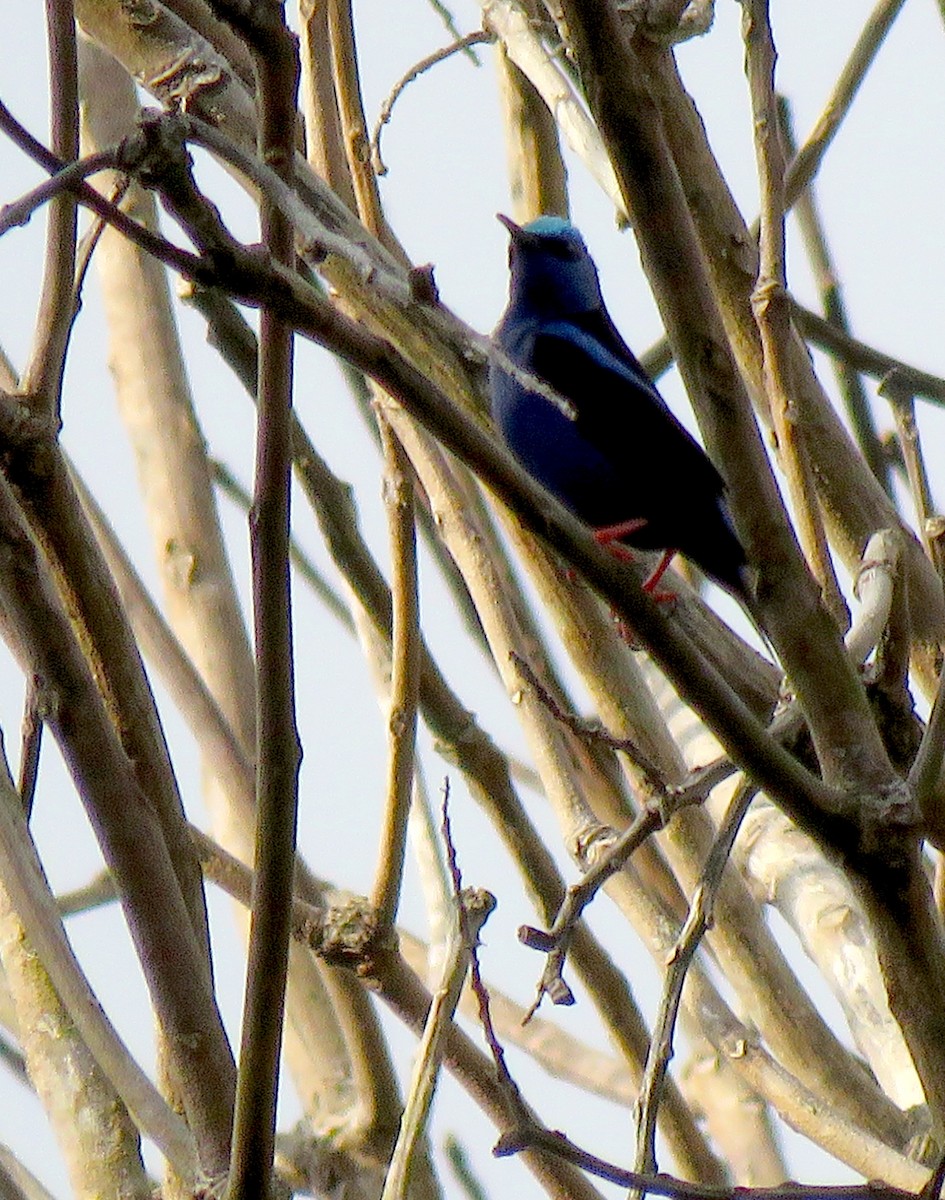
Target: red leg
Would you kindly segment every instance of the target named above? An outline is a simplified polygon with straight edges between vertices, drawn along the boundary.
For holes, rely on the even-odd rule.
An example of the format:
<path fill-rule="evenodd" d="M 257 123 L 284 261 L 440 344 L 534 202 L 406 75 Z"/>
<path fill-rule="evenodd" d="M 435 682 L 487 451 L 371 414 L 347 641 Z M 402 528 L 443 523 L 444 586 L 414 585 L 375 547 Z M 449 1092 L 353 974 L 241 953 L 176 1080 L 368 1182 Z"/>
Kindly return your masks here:
<path fill-rule="evenodd" d="M 626 547 L 620 544 L 621 540 L 647 525 L 646 518 L 635 518 L 609 526 L 596 529 L 593 534 L 598 543 L 608 548 L 615 556 L 632 562 L 633 555 Z M 676 597 L 675 593 L 658 591 L 657 586 L 676 554 L 676 550 L 668 549 L 663 554 L 657 566 L 643 584 L 643 590 L 658 602 L 674 601 Z"/>

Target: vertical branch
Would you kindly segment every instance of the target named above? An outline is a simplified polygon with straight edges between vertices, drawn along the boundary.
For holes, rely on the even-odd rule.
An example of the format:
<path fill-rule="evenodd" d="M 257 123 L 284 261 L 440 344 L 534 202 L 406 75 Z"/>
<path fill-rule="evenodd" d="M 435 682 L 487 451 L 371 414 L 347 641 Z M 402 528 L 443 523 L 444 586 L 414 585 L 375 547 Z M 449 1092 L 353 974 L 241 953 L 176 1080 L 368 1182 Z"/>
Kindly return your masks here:
<path fill-rule="evenodd" d="M 393 928 L 401 888 L 414 767 L 420 668 L 420 641 L 412 470 L 407 456 L 380 408 L 378 414 L 386 466 L 385 495 L 388 511 L 392 564 L 393 633 L 392 640 L 392 672 L 389 707 L 387 796 L 378 867 L 372 898 L 381 927 Z"/>
<path fill-rule="evenodd" d="M 569 211 L 566 171 L 561 154 L 556 121 L 534 85 L 512 60 L 504 44 L 499 43 L 497 48 L 500 92 L 503 110 L 507 165 L 515 219 L 521 223 L 542 214 L 567 215 Z"/>
<path fill-rule="evenodd" d="M 761 338 L 763 361 L 763 378 L 802 547 L 821 588 L 824 601 L 842 631 L 849 625 L 848 613 L 835 576 L 820 512 L 810 462 L 798 424 L 793 398 L 790 303 L 786 289 L 784 221 L 785 214 L 784 165 L 774 87 L 775 51 L 769 22 L 767 0 L 749 0 L 743 6 L 743 31 L 753 114 L 761 197 L 759 274 L 751 302 Z"/>
<path fill-rule="evenodd" d="M 935 514 L 930 484 L 921 447 L 915 416 L 915 400 L 910 388 L 900 385 L 894 375 L 883 381 L 880 391 L 889 399 L 892 410 L 915 510 L 920 537 L 927 554 L 942 578 L 945 566 L 940 537 L 931 536 Z"/>
<path fill-rule="evenodd" d="M 329 33 L 328 7 L 324 0 L 299 0 L 302 102 L 306 136 L 306 156 L 311 166 L 331 187 L 352 211 L 357 211 L 357 203 L 343 146 L 343 138 L 333 79 Z"/>
<path fill-rule="evenodd" d="M 33 348 L 23 382 L 26 400 L 36 414 L 46 416 L 54 426 L 58 424 L 61 383 L 74 305 L 73 291 L 76 253 L 76 198 L 68 192 L 59 192 L 49 205 L 43 286 Z M 47 28 L 51 102 L 51 150 L 61 158 L 70 162 L 77 157 L 79 142 L 76 31 L 72 0 L 46 0 Z"/>
<path fill-rule="evenodd" d="M 268 1196 L 273 1159 L 279 1065 L 287 973 L 296 833 L 300 746 L 296 730 L 289 574 L 289 551 L 293 336 L 291 326 L 264 307 L 260 318 L 257 456 L 254 500 L 251 521 L 257 705 L 256 855 L 249 950 L 229 1195 L 235 1200 Z M 245 35 L 255 55 L 259 106 L 259 143 L 262 156 L 284 179 L 292 174 L 298 69 L 293 40 L 285 25 L 282 7 L 254 7 Z M 288 220 L 266 201 L 262 202 L 262 240 L 275 261 L 290 264 L 294 261 L 293 230 Z"/>
<path fill-rule="evenodd" d="M 842 291 L 835 272 L 831 254 L 817 209 L 812 184 L 798 193 L 794 206 L 794 212 L 821 299 L 822 308 L 827 320 L 844 333 L 850 333 Z M 865 390 L 859 372 L 842 357 L 833 355 L 832 362 L 838 385 L 857 443 L 872 472 L 891 496 L 890 464 L 881 444 Z M 778 97 L 779 124 L 786 152 L 792 160 L 796 153 L 790 107 L 785 97 Z"/>

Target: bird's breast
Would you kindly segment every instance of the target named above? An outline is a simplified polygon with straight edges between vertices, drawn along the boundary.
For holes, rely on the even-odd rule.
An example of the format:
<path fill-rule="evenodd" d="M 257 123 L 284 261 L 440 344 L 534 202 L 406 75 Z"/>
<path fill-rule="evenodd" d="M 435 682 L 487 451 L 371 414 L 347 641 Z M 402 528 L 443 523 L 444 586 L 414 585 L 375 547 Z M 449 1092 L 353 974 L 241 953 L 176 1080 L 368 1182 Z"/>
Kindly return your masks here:
<path fill-rule="evenodd" d="M 602 450 L 582 435 L 577 425 L 545 398 L 528 390 L 504 371 L 495 371 L 492 382 L 493 414 L 504 440 L 524 468 L 540 483 L 585 522 L 592 525 L 607 523 L 622 492 L 621 473 Z"/>

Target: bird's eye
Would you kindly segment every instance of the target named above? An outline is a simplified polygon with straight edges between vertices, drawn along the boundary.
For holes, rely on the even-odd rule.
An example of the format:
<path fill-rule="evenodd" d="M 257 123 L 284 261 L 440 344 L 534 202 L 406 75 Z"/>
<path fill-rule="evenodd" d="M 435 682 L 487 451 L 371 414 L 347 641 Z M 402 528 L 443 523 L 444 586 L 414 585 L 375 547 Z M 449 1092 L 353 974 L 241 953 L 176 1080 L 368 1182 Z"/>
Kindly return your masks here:
<path fill-rule="evenodd" d="M 547 248 L 553 256 L 564 261 L 578 261 L 583 255 L 582 249 L 571 240 L 560 239 L 549 243 Z"/>

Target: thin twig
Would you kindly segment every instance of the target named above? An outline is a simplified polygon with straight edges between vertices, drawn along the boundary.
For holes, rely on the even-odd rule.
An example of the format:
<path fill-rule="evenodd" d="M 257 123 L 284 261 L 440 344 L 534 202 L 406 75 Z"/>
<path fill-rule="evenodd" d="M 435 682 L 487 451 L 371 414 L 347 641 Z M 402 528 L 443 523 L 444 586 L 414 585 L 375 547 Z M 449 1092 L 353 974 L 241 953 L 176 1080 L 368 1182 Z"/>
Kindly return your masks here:
<path fill-rule="evenodd" d="M 31 818 L 37 780 L 44 724 L 42 690 L 34 677 L 28 681 L 21 733 L 21 750 L 17 788 L 27 821 Z"/>
<path fill-rule="evenodd" d="M 785 169 L 774 86 L 775 51 L 766 1 L 744 3 L 743 26 L 753 115 L 761 201 L 758 280 L 751 300 L 762 343 L 764 385 L 778 440 L 779 452 L 794 510 L 802 548 L 820 587 L 825 605 L 832 614 L 842 632 L 850 621 L 833 567 L 803 431 L 798 426 L 793 400 L 790 344 L 792 335 L 785 271 Z"/>
<path fill-rule="evenodd" d="M 461 35 L 453 15 L 447 7 L 441 0 L 427 0 L 431 7 L 440 18 L 449 34 L 455 39 L 459 39 Z M 467 48 L 464 52 L 473 65 L 477 67 L 481 66 L 481 62 L 472 48 Z"/>
<path fill-rule="evenodd" d="M 930 537 L 930 532 L 934 527 L 932 523 L 936 516 L 917 423 L 915 417 L 915 401 L 911 391 L 895 374 L 881 384 L 880 394 L 886 397 L 890 403 L 916 514 L 918 530 L 927 554 L 941 577 L 945 568 L 939 539 Z"/>
<path fill-rule="evenodd" d="M 43 284 L 32 350 L 23 378 L 23 397 L 33 414 L 55 427 L 59 420 L 61 386 L 73 316 L 73 290 L 77 228 L 77 203 L 73 194 L 61 193 L 51 202 L 47 228 Z M 75 14 L 72 0 L 46 0 L 51 112 L 51 142 L 53 153 L 68 161 L 75 160 L 79 151 L 78 76 Z"/>
<path fill-rule="evenodd" d="M 75 190 L 80 201 L 145 251 L 179 272 L 186 278 L 212 283 L 215 277 L 211 264 L 176 246 L 168 240 L 138 224 L 88 184 L 83 182 L 76 185 Z M 13 140 L 34 161 L 50 174 L 61 172 L 70 164 L 51 152 L 29 133 L 0 99 L 0 130 Z"/>
<path fill-rule="evenodd" d="M 495 899 L 490 893 L 477 889 L 463 889 L 450 834 L 448 814 L 448 790 L 444 790 L 443 825 L 453 881 L 453 928 L 440 982 L 433 996 L 418 1049 L 411 1083 L 396 1144 L 393 1151 L 382 1194 L 382 1200 L 403 1200 L 409 1193 L 411 1171 L 427 1124 L 444 1051 L 447 1032 L 460 997 L 471 959 L 482 927 L 495 907 Z"/>
<path fill-rule="evenodd" d="M 702 938 L 711 924 L 713 904 L 721 884 L 730 853 L 742 821 L 755 794 L 755 789 L 744 782 L 735 792 L 712 848 L 685 921 L 669 957 L 659 1009 L 652 1036 L 637 1107 L 636 1170 L 646 1174 L 656 1169 L 656 1133 L 658 1109 L 673 1048 L 674 1031 L 686 976 Z"/>
<path fill-rule="evenodd" d="M 50 204 L 64 193 L 74 194 L 77 190 L 77 185 L 89 177 L 104 170 L 121 168 L 121 153 L 117 147 L 97 152 L 75 161 L 55 172 L 51 177 L 16 200 L 0 208 L 0 236 L 17 227 L 25 226 L 37 210 L 45 204 Z"/>
<path fill-rule="evenodd" d="M 388 170 L 381 157 L 380 144 L 383 127 L 390 121 L 394 104 L 408 85 L 429 69 L 457 53 L 468 49 L 477 44 L 487 44 L 495 41 L 495 33 L 479 30 L 461 37 L 445 47 L 430 54 L 413 65 L 395 84 L 382 106 L 375 125 L 370 142 L 370 152 L 372 168 L 378 176 L 386 175 Z"/>
<path fill-rule="evenodd" d="M 290 559 L 300 577 L 315 594 L 335 619 L 350 633 L 354 634 L 354 623 L 347 603 L 312 562 L 294 536 L 290 541 Z M 242 512 L 248 516 L 252 503 L 252 497 L 226 464 L 218 460 L 210 460 L 209 464 L 215 484 L 219 487 L 220 491 L 238 506 Z"/>
<path fill-rule="evenodd" d="M 385 458 L 385 490 L 391 551 L 391 589 L 393 604 L 390 701 L 388 727 L 388 759 L 385 813 L 380 837 L 379 862 L 371 897 L 382 927 L 393 928 L 399 903 L 413 782 L 421 658 L 413 472 L 408 459 L 396 435 L 379 406 L 378 418 Z"/>
<path fill-rule="evenodd" d="M 562 975 L 569 947 L 584 908 L 591 902 L 605 882 L 620 869 L 646 839 L 663 827 L 664 821 L 659 806 L 654 804 L 646 807 L 589 870 L 580 883 L 569 888 L 551 929 L 547 933 L 530 926 L 521 926 L 517 934 L 524 945 L 547 953 L 548 957 L 537 988 L 535 999 L 523 1018 L 527 1023 L 537 1010 L 546 993 L 555 1005 L 571 1005 L 576 1001 Z"/>
<path fill-rule="evenodd" d="M 618 1167 L 582 1149 L 560 1132 L 546 1130 L 536 1126 L 526 1126 L 509 1136 L 502 1137 L 493 1149 L 494 1156 L 506 1156 L 530 1148 L 541 1149 L 550 1154 L 557 1154 L 567 1161 L 598 1177 L 641 1193 L 666 1197 L 670 1200 L 915 1200 L 915 1192 L 873 1180 L 865 1184 L 836 1185 L 785 1183 L 772 1187 L 713 1186 L 681 1180 L 664 1173 L 646 1174 Z"/>
<path fill-rule="evenodd" d="M 488 1200 L 487 1194 L 482 1184 L 474 1172 L 465 1149 L 463 1145 L 454 1134 L 448 1134 L 444 1140 L 443 1151 L 447 1161 L 453 1172 L 466 1200 Z"/>
<path fill-rule="evenodd" d="M 818 314 L 806 308 L 796 300 L 792 300 L 792 315 L 795 325 L 810 343 L 840 358 L 857 371 L 881 381 L 893 377 L 916 397 L 945 406 L 945 379 L 921 370 L 872 347 L 852 337 Z"/>
<path fill-rule="evenodd" d="M 86 884 L 65 893 L 57 894 L 56 900 L 59 911 L 63 918 L 88 912 L 117 902 L 118 894 L 113 877 L 105 868 Z"/>
<path fill-rule="evenodd" d="M 601 744 L 614 751 L 625 753 L 630 760 L 643 773 L 656 793 L 664 794 L 667 790 L 667 785 L 658 768 L 637 746 L 632 739 L 614 737 L 597 721 L 588 722 L 563 709 L 551 692 L 546 688 L 526 659 L 514 651 L 510 651 L 510 658 L 523 678 L 536 693 L 541 702 L 555 720 L 564 725 L 585 742 Z"/>
<path fill-rule="evenodd" d="M 879 0 L 863 28 L 860 35 L 814 128 L 788 167 L 785 176 L 785 204 L 788 209 L 815 175 L 827 150 L 848 112 L 866 74 L 905 0 Z"/>

